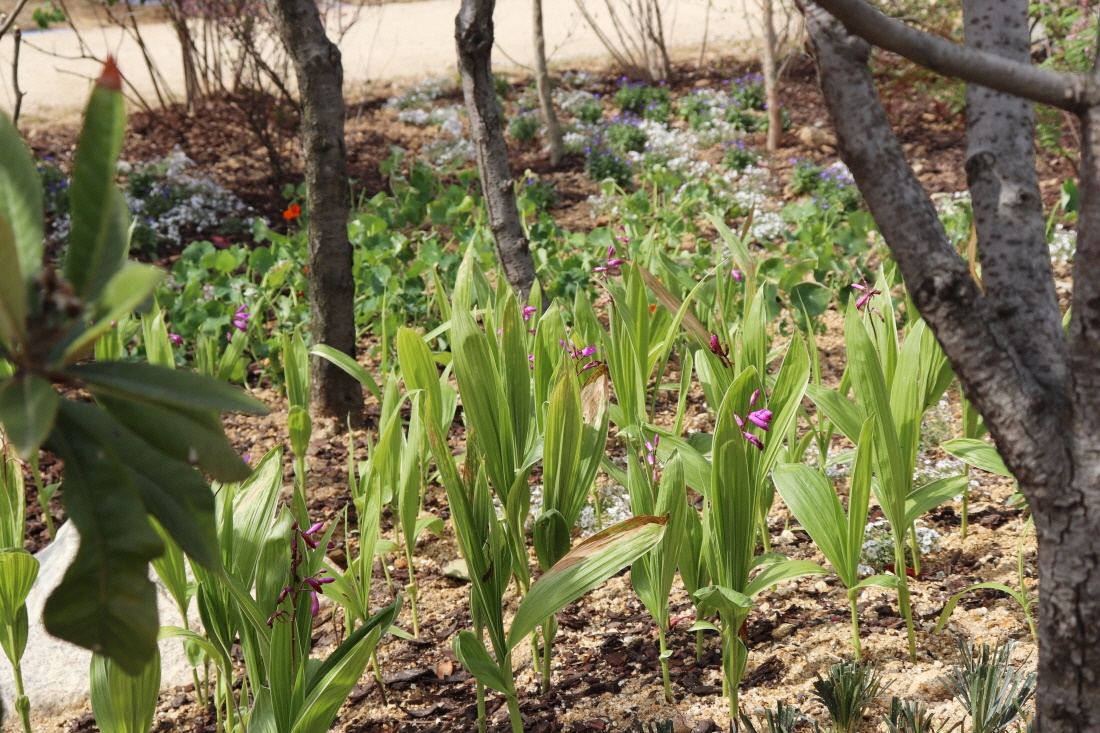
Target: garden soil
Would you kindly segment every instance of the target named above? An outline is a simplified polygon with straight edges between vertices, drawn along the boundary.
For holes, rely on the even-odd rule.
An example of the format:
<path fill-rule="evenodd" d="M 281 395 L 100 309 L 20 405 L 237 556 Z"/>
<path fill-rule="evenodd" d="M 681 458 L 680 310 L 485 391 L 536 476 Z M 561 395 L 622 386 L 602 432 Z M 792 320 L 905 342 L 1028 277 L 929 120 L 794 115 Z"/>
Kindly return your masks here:
<path fill-rule="evenodd" d="M 672 720 L 676 733 L 728 730 L 717 640 L 708 637 L 696 657 L 693 609 L 682 589 L 674 593 L 672 614 L 677 621 L 670 638 L 674 703 L 663 702 L 654 626 L 623 573 L 562 612 L 554 654 L 552 691 L 542 695 L 523 646 L 514 662 L 527 731 L 626 731 L 639 722 Z M 932 633 L 941 609 L 953 593 L 981 580 L 1017 583 L 1017 552 L 1022 553 L 1028 590 L 1035 593 L 1035 539 L 1022 537 L 1025 517 L 1005 503 L 1013 490 L 1011 483 L 982 473 L 973 492 L 970 535 L 960 537 L 959 503 L 949 503 L 928 515 L 928 525 L 944 535 L 942 547 L 926 558 L 921 576 L 912 581 L 919 653 L 915 664 L 908 661 L 904 628 L 891 593 L 871 589 L 859 601 L 865 654 L 888 681 L 888 692 L 926 703 L 939 720 L 960 720 L 962 711 L 939 680 L 958 661 L 957 636 L 984 642 L 1017 640 L 1016 662 L 1033 670 L 1037 653 L 1018 605 L 1001 594 L 985 591 L 965 596 L 944 632 Z M 449 651 L 452 634 L 469 626 L 467 584 L 444 576 L 443 565 L 459 556 L 449 523 L 442 537 L 422 540 L 416 551 L 415 570 L 420 586 L 422 638 L 413 641 L 387 637 L 378 649 L 384 690 L 365 674 L 331 729 L 345 733 L 454 732 L 476 730 L 474 682 Z M 832 576 L 822 576 L 786 583 L 762 595 L 747 624 L 749 669 L 741 688 L 741 708 L 751 713 L 784 700 L 826 725 L 825 710 L 811 698 L 812 683 L 829 665 L 852 658 L 846 592 Z M 201 127 L 180 108 L 133 117 L 124 155 L 130 161 L 152 159 L 178 146 L 199 166 L 272 220 L 284 205 L 275 179 L 232 107 L 216 100 L 201 108 Z M 965 187 L 963 121 L 942 102 L 918 93 L 907 73 L 892 67 L 880 77 L 886 107 L 923 183 L 932 191 L 952 193 Z M 428 141 L 421 130 L 399 123 L 383 103 L 387 90 L 351 98 L 348 138 L 353 174 L 368 195 L 386 186 L 378 166 L 394 144 L 415 151 Z M 339 565 L 356 536 L 344 533 L 342 519 L 349 503 L 347 484 L 348 438 L 331 425 L 318 425 L 309 451 L 311 517 L 341 523 L 333 558 Z M 794 123 L 768 164 L 788 176 L 791 158 L 835 159 L 835 150 L 804 144 L 795 131 L 828 125 L 809 61 L 797 58 L 784 81 L 782 94 Z M 582 160 L 569 158 L 561 170 L 551 170 L 541 150 L 512 146 L 513 169 L 533 169 L 556 183 L 563 200 L 553 214 L 568 229 L 586 229 L 608 222 L 590 217 L 585 198 L 597 188 L 583 177 Z M 227 416 L 227 429 L 238 450 L 257 458 L 272 447 L 287 444 L 285 400 L 261 384 L 255 394 L 273 408 L 266 418 Z M 199 705 L 192 687 L 162 691 L 154 731 L 215 731 L 213 715 Z M 778 500 L 770 527 L 775 550 L 796 558 L 825 561 Z M 35 124 L 25 130 L 35 153 L 68 160 L 76 132 L 72 124 Z M 698 67 L 678 65 L 675 85 L 685 88 L 715 84 L 747 69 L 728 57 Z M 840 317 L 827 313 L 827 334 L 820 339 L 826 380 L 837 381 L 844 364 Z M 96 731 L 91 713 L 82 708 L 36 719 L 35 731 Z M 388 586 L 380 570 L 375 577 L 373 603 L 386 604 L 409 577 L 403 559 L 390 557 Z M 343 635 L 343 618 L 324 606 L 314 636 L 318 651 L 333 647 Z M 1067 173 L 1065 161 L 1045 160 L 1039 166 L 1048 206 Z M 34 495 L 28 496 L 29 549 L 41 548 L 46 536 Z M 691 395 L 687 425 L 696 430 L 714 429 L 700 394 Z M 507 713 L 499 696 L 489 695 L 491 730 L 508 731 Z M 444 491 L 433 485 L 427 493 L 426 510 L 447 519 Z M 863 731 L 879 730 L 887 701 L 884 695 L 864 722 Z M 288 141 L 286 177 L 300 180 L 300 159 Z M 363 456 L 370 428 L 352 435 L 356 456 Z M 661 400 L 658 421 L 671 424 L 675 405 Z M 47 458 L 43 463 L 49 479 L 58 476 L 58 466 Z M 368 425 L 378 417 L 378 405 L 368 398 Z M 950 434 L 959 416 L 940 415 Z M 461 425 L 454 425 L 453 445 L 461 444 Z M 50 508 L 58 522 L 65 519 L 57 502 Z M 620 443 L 612 436 L 608 449 L 621 455 Z M 383 532 L 392 533 L 392 520 L 386 515 Z M 613 89 L 611 76 L 595 83 Z M 175 257 L 167 252 L 160 263 L 169 266 Z"/>

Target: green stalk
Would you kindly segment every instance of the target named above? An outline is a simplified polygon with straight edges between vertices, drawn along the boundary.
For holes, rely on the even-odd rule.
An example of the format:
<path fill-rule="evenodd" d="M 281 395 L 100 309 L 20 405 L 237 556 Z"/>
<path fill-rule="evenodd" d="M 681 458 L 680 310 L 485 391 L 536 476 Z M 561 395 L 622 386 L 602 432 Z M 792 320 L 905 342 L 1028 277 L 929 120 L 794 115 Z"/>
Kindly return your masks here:
<path fill-rule="evenodd" d="M 19 661 L 14 661 L 12 665 L 16 691 L 16 697 L 15 706 L 21 720 L 24 733 L 32 733 L 29 715 L 30 709 L 30 700 L 25 694 L 21 669 L 21 665 Z"/>
<path fill-rule="evenodd" d="M 666 640 L 666 633 L 663 627 L 659 623 L 657 627 L 659 639 L 660 659 L 665 696 L 666 702 L 670 703 L 674 702 L 671 689 L 670 676 L 670 671 L 668 659 L 670 655 L 667 649 Z"/>
<path fill-rule="evenodd" d="M 42 509 L 43 517 L 47 527 L 49 537 L 52 542 L 55 538 L 55 528 L 52 517 L 49 510 L 48 501 L 44 499 L 44 489 L 39 468 L 39 460 L 37 454 L 32 457 L 30 462 L 33 478 L 36 488 L 38 501 Z"/>
<path fill-rule="evenodd" d="M 542 652 L 542 690 L 544 694 L 550 691 L 551 685 L 551 669 L 552 647 L 553 641 L 556 636 L 558 624 L 555 617 L 551 617 L 543 626 L 543 631 L 542 633 L 544 642 Z"/>
<path fill-rule="evenodd" d="M 476 684 L 477 707 L 478 719 L 478 733 L 487 733 L 487 717 L 485 693 L 485 687 L 479 680 Z"/>
<path fill-rule="evenodd" d="M 372 652 L 371 659 L 371 665 L 376 685 L 379 690 L 380 696 L 384 705 L 388 705 L 387 696 L 385 692 L 384 683 L 380 670 L 380 665 L 377 654 L 377 648 Z"/>
<path fill-rule="evenodd" d="M 410 583 L 405 586 L 406 593 L 409 600 L 412 620 L 414 638 L 420 638 L 420 630 L 419 626 L 417 601 L 418 587 L 415 582 L 413 574 L 411 562 L 410 561 L 409 568 Z"/>
<path fill-rule="evenodd" d="M 962 539 L 966 539 L 968 530 L 968 516 L 970 467 L 969 464 L 964 464 L 964 475 L 967 479 L 967 483 L 962 494 L 961 519 L 961 526 L 960 533 Z"/>
<path fill-rule="evenodd" d="M 905 538 L 899 535 L 895 529 L 894 534 L 895 556 L 895 573 L 900 581 L 898 591 L 899 611 L 906 621 L 910 658 L 912 662 L 916 662 L 915 632 L 913 622 L 905 560 Z"/>
<path fill-rule="evenodd" d="M 700 661 L 702 656 L 703 648 L 703 633 L 702 629 L 696 629 L 695 651 L 696 661 Z"/>
<path fill-rule="evenodd" d="M 522 718 L 518 702 L 518 697 L 514 689 L 505 694 L 513 733 L 524 733 Z"/>
<path fill-rule="evenodd" d="M 916 534 L 916 528 L 915 523 L 909 526 L 909 536 L 908 538 L 914 565 L 913 568 L 915 575 L 919 576 L 921 571 L 921 564 L 918 540 Z"/>
<path fill-rule="evenodd" d="M 848 593 L 850 605 L 852 630 L 852 638 L 855 660 L 857 662 L 861 662 L 861 646 L 859 628 L 859 618 L 857 604 L 857 592 L 849 589 Z"/>

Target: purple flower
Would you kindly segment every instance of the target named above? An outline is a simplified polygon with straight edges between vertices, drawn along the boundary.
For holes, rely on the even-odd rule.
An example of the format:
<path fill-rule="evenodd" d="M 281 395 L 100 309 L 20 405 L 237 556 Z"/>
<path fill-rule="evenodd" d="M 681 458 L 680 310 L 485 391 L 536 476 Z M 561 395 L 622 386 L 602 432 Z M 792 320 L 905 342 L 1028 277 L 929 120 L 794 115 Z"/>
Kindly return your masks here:
<path fill-rule="evenodd" d="M 733 279 L 739 283 L 743 281 L 743 275 L 740 270 L 736 269 L 732 269 L 730 274 Z"/>
<path fill-rule="evenodd" d="M 171 344 L 176 347 L 179 347 L 183 345 L 183 341 L 182 337 L 177 334 L 173 333 L 169 333 L 168 338 Z"/>
<path fill-rule="evenodd" d="M 246 331 L 250 317 L 246 304 L 241 304 L 233 315 L 231 323 L 233 327 L 242 332 Z"/>
<path fill-rule="evenodd" d="M 524 306 L 522 310 L 523 321 L 526 322 L 534 315 L 537 313 L 537 308 L 533 306 Z"/>
<path fill-rule="evenodd" d="M 752 394 L 750 398 L 749 405 L 751 407 L 755 405 L 760 395 L 760 389 L 756 389 Z"/>
<path fill-rule="evenodd" d="M 708 345 L 710 351 L 716 355 L 720 360 L 722 364 L 728 368 L 733 367 L 729 357 L 729 345 L 720 343 L 717 334 L 712 333 L 709 338 Z"/>
<path fill-rule="evenodd" d="M 875 295 L 881 294 L 882 291 L 873 288 L 864 281 L 861 283 L 853 283 L 851 287 L 864 293 L 857 299 L 856 304 L 857 310 L 862 310 Z"/>
<path fill-rule="evenodd" d="M 742 434 L 745 439 L 759 450 L 763 450 L 764 448 L 762 441 L 756 436 L 752 434 L 747 432 L 743 432 Z"/>
<path fill-rule="evenodd" d="M 770 430 L 770 423 L 773 415 L 772 411 L 765 409 L 752 412 L 747 417 L 747 419 L 758 427 L 764 430 Z"/>
<path fill-rule="evenodd" d="M 528 354 L 529 367 L 532 371 L 534 368 L 535 360 L 535 356 L 532 354 Z"/>

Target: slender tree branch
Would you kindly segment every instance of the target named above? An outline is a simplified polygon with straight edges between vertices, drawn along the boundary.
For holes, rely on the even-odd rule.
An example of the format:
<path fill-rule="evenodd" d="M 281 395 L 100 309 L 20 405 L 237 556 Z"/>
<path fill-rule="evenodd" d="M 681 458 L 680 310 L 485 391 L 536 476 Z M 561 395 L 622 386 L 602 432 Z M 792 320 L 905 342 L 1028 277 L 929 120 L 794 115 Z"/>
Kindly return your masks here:
<path fill-rule="evenodd" d="M 1014 342 L 1019 335 L 1005 330 L 970 275 L 966 262 L 952 248 L 933 206 L 904 157 L 882 107 L 868 66 L 869 46 L 853 36 L 817 4 L 801 0 L 815 52 L 824 95 L 838 138 L 841 157 L 848 165 L 901 270 L 914 302 L 938 338 L 962 383 L 967 395 L 982 413 L 1009 466 L 1024 485 L 1057 491 L 1065 485 L 1066 447 L 1063 428 L 1064 414 L 1018 355 Z"/>
<path fill-rule="evenodd" d="M 839 20 L 852 33 L 879 47 L 896 53 L 941 74 L 1077 113 L 1100 102 L 1100 90 L 1088 74 L 1060 72 L 1014 61 L 953 43 L 915 29 L 882 13 L 863 0 L 818 0 L 817 4 Z"/>
<path fill-rule="evenodd" d="M 24 8 L 29 0 L 19 0 L 15 8 L 7 15 L 3 15 L 0 21 L 0 37 L 6 34 L 14 24 L 18 16 Z"/>

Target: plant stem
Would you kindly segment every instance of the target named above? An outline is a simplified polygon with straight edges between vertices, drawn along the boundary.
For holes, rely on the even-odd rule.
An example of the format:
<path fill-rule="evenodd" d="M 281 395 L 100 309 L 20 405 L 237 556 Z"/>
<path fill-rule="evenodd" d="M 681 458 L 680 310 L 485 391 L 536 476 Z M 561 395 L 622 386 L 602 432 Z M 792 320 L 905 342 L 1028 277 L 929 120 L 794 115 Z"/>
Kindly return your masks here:
<path fill-rule="evenodd" d="M 913 559 L 913 566 L 914 574 L 919 576 L 921 572 L 921 560 L 918 542 L 916 532 L 916 527 L 914 522 L 909 528 L 909 540 L 911 552 Z"/>
<path fill-rule="evenodd" d="M 486 733 L 487 729 L 487 717 L 485 695 L 485 686 L 480 682 L 476 682 L 477 711 L 478 715 L 478 729 L 479 733 Z"/>
<path fill-rule="evenodd" d="M 19 714 L 21 720 L 24 733 L 32 733 L 29 715 L 30 709 L 30 700 L 25 694 L 21 669 L 21 665 L 19 661 L 12 662 L 13 676 L 16 689 L 16 697 L 15 706 Z M 9 635 L 11 635 L 11 629 L 9 629 Z"/>
<path fill-rule="evenodd" d="M 412 620 L 414 638 L 420 638 L 417 600 L 418 588 L 413 579 L 412 566 L 410 562 L 409 569 L 410 583 L 405 586 L 405 590 L 409 600 Z"/>
<path fill-rule="evenodd" d="M 665 696 L 666 702 L 672 703 L 673 699 L 670 682 L 669 655 L 666 643 L 666 634 L 662 625 L 658 624 L 657 626 L 659 641 L 660 659 Z"/>
<path fill-rule="evenodd" d="M 899 611 L 906 621 L 910 658 L 912 662 L 916 662 L 915 630 L 913 624 L 905 556 L 905 538 L 895 530 L 894 534 L 895 556 L 895 572 L 899 580 L 898 595 Z"/>
<path fill-rule="evenodd" d="M 967 463 L 965 466 L 964 475 L 968 480 L 962 494 L 961 515 L 961 520 L 960 534 L 962 539 L 966 539 L 968 530 L 968 515 L 969 493 L 969 485 L 970 467 Z"/>
<path fill-rule="evenodd" d="M 857 604 L 857 593 L 853 590 L 849 590 L 849 598 L 851 615 L 852 631 L 852 638 L 855 660 L 857 662 L 861 662 L 861 646 L 859 628 L 859 618 Z"/>
<path fill-rule="evenodd" d="M 696 634 L 695 651 L 696 661 L 701 660 L 703 648 L 703 633 L 702 629 L 697 629 Z"/>
<path fill-rule="evenodd" d="M 551 617 L 543 626 L 543 639 L 544 643 L 542 653 L 542 690 L 544 694 L 550 691 L 551 685 L 551 669 L 552 647 L 553 641 L 556 636 L 557 628 L 557 622 L 555 617 Z"/>
<path fill-rule="evenodd" d="M 514 690 L 506 694 L 506 699 L 513 732 L 514 733 L 524 733 L 522 718 L 518 702 L 518 697 Z"/>

